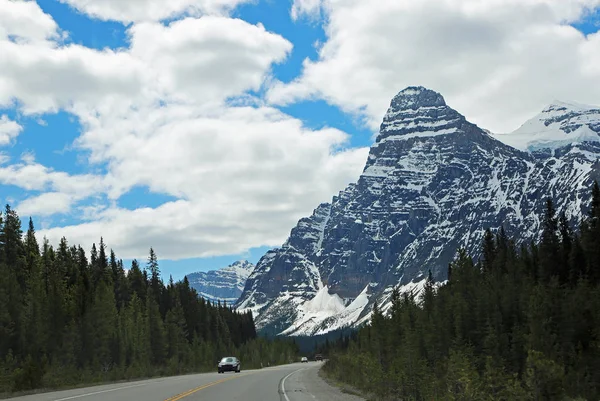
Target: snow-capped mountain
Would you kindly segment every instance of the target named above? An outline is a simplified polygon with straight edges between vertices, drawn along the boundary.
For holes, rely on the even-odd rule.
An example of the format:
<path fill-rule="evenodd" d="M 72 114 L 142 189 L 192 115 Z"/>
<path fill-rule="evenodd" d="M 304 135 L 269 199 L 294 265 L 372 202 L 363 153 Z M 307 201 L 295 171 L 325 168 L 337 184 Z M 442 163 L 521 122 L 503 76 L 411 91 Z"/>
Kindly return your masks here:
<path fill-rule="evenodd" d="M 512 133 L 494 135 L 497 139 L 518 149 L 535 152 L 544 149 L 556 149 L 576 143 L 600 141 L 600 107 L 588 106 L 574 103 L 556 102 L 546 108 L 538 115 L 528 121 Z"/>
<path fill-rule="evenodd" d="M 269 251 L 258 263 L 236 305 L 240 310 L 253 310 L 258 328 L 266 332 L 289 334 L 319 334 L 338 328 L 358 325 L 368 320 L 373 302 L 377 301 L 384 310 L 388 308 L 392 287 L 400 286 L 401 291 L 421 291 L 429 269 L 437 280 L 445 280 L 448 266 L 458 248 L 463 247 L 474 257 L 478 258 L 484 229 L 504 226 L 509 236 L 530 240 L 538 237 L 546 198 L 552 197 L 559 212 L 563 210 L 573 223 L 586 211 L 593 178 L 598 178 L 600 117 L 597 108 L 562 104 L 551 105 L 514 133 L 506 135 L 506 142 L 520 145 L 518 149 L 500 141 L 448 106 L 440 94 L 422 87 L 410 87 L 400 92 L 391 102 L 360 178 L 327 203 L 320 204 L 310 217 L 301 219 L 281 248 Z"/>
<path fill-rule="evenodd" d="M 247 279 L 255 268 L 254 265 L 246 260 L 237 261 L 230 265 L 221 269 L 202 272 L 191 273 L 186 276 L 192 288 L 196 289 L 199 295 L 211 301 L 225 301 L 229 304 L 233 304 L 240 296 L 244 288 Z"/>

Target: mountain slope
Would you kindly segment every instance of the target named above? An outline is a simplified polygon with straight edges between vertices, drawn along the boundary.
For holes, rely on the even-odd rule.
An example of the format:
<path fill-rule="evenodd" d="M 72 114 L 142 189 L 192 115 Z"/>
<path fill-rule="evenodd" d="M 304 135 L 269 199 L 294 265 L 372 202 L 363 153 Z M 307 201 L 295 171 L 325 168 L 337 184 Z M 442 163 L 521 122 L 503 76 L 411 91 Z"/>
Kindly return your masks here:
<path fill-rule="evenodd" d="M 472 256 L 477 257 L 485 228 L 496 229 L 504 225 L 510 238 L 517 231 L 521 238 L 532 239 L 538 237 L 546 197 L 553 197 L 557 210 L 563 211 L 574 222 L 586 207 L 580 202 L 566 210 L 567 200 L 587 198 L 591 177 L 598 173 L 597 157 L 600 153 L 599 142 L 582 140 L 581 136 L 572 136 L 577 144 L 562 141 L 562 147 L 548 150 L 541 146 L 536 152 L 518 150 L 499 141 L 448 106 L 440 94 L 422 87 L 410 87 L 400 92 L 392 101 L 358 182 L 350 185 L 329 203 L 320 205 L 310 217 L 301 219 L 282 248 L 270 251 L 259 261 L 236 306 L 254 311 L 258 328 L 268 333 L 313 334 L 366 321 L 375 299 L 385 310 L 393 286 L 400 286 L 403 291 L 418 291 L 429 269 L 437 280 L 445 280 L 448 265 L 459 247 L 465 247 Z M 594 114 L 583 108 L 549 124 L 550 128 L 574 126 L 587 116 L 594 121 Z"/>
<path fill-rule="evenodd" d="M 246 260 L 235 262 L 229 266 L 216 270 L 205 272 L 199 272 L 188 274 L 187 277 L 191 287 L 195 289 L 203 297 L 212 301 L 225 301 L 229 303 L 233 303 L 239 298 L 244 288 L 247 279 L 254 269 L 254 265 Z"/>

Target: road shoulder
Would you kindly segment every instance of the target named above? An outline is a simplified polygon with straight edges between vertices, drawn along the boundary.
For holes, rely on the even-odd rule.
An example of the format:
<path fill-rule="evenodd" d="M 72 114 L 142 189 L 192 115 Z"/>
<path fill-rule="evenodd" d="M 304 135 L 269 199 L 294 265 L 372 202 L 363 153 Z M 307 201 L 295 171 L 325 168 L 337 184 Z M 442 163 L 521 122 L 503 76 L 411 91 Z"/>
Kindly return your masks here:
<path fill-rule="evenodd" d="M 289 377 L 285 383 L 285 393 L 281 399 L 285 401 L 365 401 L 367 400 L 358 392 L 346 386 L 338 387 L 337 383 L 327 379 L 321 372 L 322 363 L 314 364 L 310 363 L 312 365 L 298 371 Z"/>

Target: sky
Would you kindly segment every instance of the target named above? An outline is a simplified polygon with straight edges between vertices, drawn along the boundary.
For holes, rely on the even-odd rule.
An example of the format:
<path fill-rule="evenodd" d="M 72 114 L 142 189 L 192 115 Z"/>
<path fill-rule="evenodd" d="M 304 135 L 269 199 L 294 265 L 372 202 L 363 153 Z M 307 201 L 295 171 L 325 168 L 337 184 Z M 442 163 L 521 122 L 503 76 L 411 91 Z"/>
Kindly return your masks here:
<path fill-rule="evenodd" d="M 150 246 L 157 252 L 163 276 L 178 280 L 188 273 L 222 267 L 242 258 L 256 263 L 268 249 L 282 245 L 295 224 L 360 176 L 374 137 L 392 97 L 407 86 L 421 85 L 442 93 L 448 103 L 473 122 L 496 133 L 510 133 L 555 100 L 600 105 L 600 0 L 319 0 L 0 0 L 0 198 L 17 210 L 24 224 L 32 217 L 39 237 L 57 245 L 61 237 L 88 250 L 101 239 L 127 263 L 135 258 L 145 263 Z"/>

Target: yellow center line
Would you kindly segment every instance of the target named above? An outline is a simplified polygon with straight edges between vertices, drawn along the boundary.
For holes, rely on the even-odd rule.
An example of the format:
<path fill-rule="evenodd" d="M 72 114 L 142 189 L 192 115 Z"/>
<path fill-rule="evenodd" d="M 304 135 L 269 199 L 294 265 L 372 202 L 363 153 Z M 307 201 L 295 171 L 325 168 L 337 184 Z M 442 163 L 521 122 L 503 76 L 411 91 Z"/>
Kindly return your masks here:
<path fill-rule="evenodd" d="M 167 399 L 164 401 L 177 401 L 201 390 L 230 380 L 241 377 L 251 374 L 252 373 L 245 373 L 247 374 L 237 375 L 216 381 L 197 387 L 182 393 L 178 394 Z"/>

